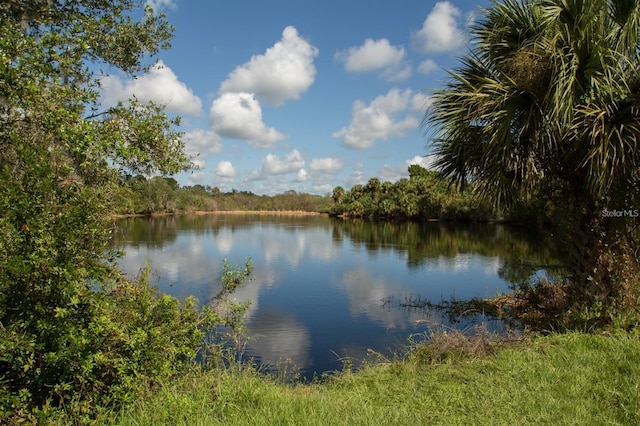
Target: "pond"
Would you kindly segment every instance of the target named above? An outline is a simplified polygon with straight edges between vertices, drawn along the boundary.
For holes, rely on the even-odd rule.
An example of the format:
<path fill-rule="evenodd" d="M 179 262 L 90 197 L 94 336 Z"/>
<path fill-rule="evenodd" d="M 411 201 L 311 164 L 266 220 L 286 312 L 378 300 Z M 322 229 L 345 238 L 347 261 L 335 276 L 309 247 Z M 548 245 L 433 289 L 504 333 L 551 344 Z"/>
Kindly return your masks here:
<path fill-rule="evenodd" d="M 255 267 L 251 280 L 233 294 L 238 301 L 251 301 L 245 321 L 252 337 L 244 355 L 253 358 L 266 369 L 275 369 L 283 363 L 293 364 L 304 379 L 340 369 L 346 359 L 356 364 L 371 353 L 390 355 L 401 350 L 410 335 L 454 328 L 466 330 L 482 322 L 490 329 L 500 331 L 504 323 L 479 312 L 456 314 L 423 306 L 422 301 L 436 302 L 488 297 L 507 292 L 535 276 L 552 274 L 557 266 L 548 237 L 525 229 L 496 224 L 450 224 L 438 222 L 414 223 L 392 223 L 342 219 L 319 215 L 210 214 L 200 215 L 121 219 L 114 245 L 126 251 L 118 264 L 132 278 L 149 261 L 153 283 L 162 291 L 182 299 L 192 294 L 206 304 L 220 291 L 220 277 L 225 258 L 233 265 L 242 266 L 249 257 Z"/>

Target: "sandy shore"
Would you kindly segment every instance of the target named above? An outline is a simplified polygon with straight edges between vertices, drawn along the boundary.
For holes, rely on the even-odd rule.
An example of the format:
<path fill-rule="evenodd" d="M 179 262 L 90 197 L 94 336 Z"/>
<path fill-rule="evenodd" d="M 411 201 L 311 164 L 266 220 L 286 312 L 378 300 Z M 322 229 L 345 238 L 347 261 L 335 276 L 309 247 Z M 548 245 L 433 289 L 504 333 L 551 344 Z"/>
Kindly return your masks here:
<path fill-rule="evenodd" d="M 325 215 L 326 213 L 315 212 L 301 211 L 269 211 L 261 210 L 257 211 L 253 210 L 246 211 L 238 210 L 231 210 L 229 211 L 196 211 L 178 214 L 193 214 L 197 215 L 214 214 L 236 214 L 240 215 L 244 214 L 251 215 L 285 215 L 292 216 L 315 215 Z"/>
<path fill-rule="evenodd" d="M 291 210 L 281 211 L 251 210 L 247 211 L 241 210 L 217 211 L 203 211 L 197 210 L 195 211 L 182 211 L 171 213 L 162 212 L 152 213 L 151 215 L 137 214 L 120 215 L 116 214 L 110 216 L 113 218 L 142 217 L 146 217 L 148 216 L 155 217 L 181 215 L 213 215 L 217 214 L 244 215 L 266 215 L 293 216 L 304 216 L 327 215 L 327 213 L 303 211 L 297 211 Z"/>

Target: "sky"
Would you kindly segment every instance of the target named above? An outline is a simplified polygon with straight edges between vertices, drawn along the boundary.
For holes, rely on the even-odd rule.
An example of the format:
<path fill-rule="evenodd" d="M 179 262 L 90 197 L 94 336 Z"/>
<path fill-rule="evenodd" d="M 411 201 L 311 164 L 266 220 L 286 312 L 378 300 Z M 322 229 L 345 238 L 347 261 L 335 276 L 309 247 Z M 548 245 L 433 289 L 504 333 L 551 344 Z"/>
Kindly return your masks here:
<path fill-rule="evenodd" d="M 432 93 L 447 81 L 447 71 L 458 65 L 458 58 L 468 52 L 468 27 L 480 17 L 488 2 L 484 0 L 419 1 L 415 0 L 236 0 L 230 1 L 146 0 L 156 13 L 164 13 L 176 30 L 171 49 L 159 52 L 150 71 L 132 78 L 116 73 L 102 77 L 102 103 L 111 105 L 135 95 L 139 100 L 162 103 L 170 116 L 179 115 L 186 149 L 199 169 L 175 175 L 181 185 L 208 185 L 224 191 L 248 191 L 261 195 L 273 195 L 289 191 L 325 195 L 338 186 L 348 189 L 373 177 L 393 182 L 408 175 L 408 166 L 416 163 L 428 168 L 433 160 L 427 126 L 422 122 Z"/>

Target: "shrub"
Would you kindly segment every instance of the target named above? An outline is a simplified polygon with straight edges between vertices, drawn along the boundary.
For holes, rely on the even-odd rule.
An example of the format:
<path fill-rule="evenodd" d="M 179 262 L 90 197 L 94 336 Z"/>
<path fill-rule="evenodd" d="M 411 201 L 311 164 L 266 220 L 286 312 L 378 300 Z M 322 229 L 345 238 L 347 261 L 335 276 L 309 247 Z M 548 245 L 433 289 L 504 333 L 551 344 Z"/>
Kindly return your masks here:
<path fill-rule="evenodd" d="M 222 277 L 223 289 L 218 296 L 216 305 L 225 304 L 228 313 L 220 314 L 221 310 L 208 306 L 199 307 L 196 299 L 189 296 L 183 303 L 171 296 L 160 293 L 149 285 L 149 268 L 144 269 L 135 280 L 117 279 L 78 302 L 77 309 L 58 309 L 50 320 L 41 319 L 37 324 L 41 331 L 56 326 L 56 334 L 28 332 L 28 323 L 12 323 L 0 337 L 0 366 L 2 373 L 0 384 L 0 422 L 15 423 L 26 421 L 49 421 L 60 415 L 71 416 L 74 422 L 97 420 L 122 403 L 130 402 L 142 390 L 203 365 L 219 366 L 227 348 L 234 346 L 225 343 L 233 336 L 236 342 L 243 330 L 243 316 L 248 305 L 229 302 L 228 297 L 235 288 L 245 282 L 252 270 L 250 261 L 241 272 L 226 264 Z M 204 346 L 206 336 L 215 337 L 226 344 Z M 222 327 L 227 327 L 223 333 L 217 333 Z"/>

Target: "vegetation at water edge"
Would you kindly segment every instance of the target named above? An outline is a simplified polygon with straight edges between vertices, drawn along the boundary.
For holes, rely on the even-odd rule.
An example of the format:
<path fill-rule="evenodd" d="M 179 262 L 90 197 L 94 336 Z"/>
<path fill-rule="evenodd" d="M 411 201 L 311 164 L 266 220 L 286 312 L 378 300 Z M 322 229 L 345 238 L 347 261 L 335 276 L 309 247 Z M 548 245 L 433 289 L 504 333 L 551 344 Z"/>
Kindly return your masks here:
<path fill-rule="evenodd" d="M 150 59 L 170 45 L 173 29 L 163 14 L 155 14 L 142 0 L 8 1 L 0 2 L 0 370 L 0 423 L 103 423 L 114 419 L 121 424 L 149 423 L 326 424 L 486 423 L 629 424 L 640 423 L 638 386 L 640 283 L 640 225 L 636 216 L 617 218 L 606 211 L 635 209 L 640 199 L 640 2 L 625 0 L 506 0 L 492 4 L 473 25 L 471 49 L 443 87 L 435 92 L 425 120 L 433 138 L 439 174 L 412 167 L 409 178 L 389 185 L 374 178 L 347 191 L 336 187 L 330 197 L 287 194 L 269 199 L 246 193 L 217 194 L 206 188 L 177 188 L 171 175 L 192 168 L 177 128 L 181 119 L 167 116 L 163 106 L 134 99 L 108 108 L 100 103 L 100 77 L 105 69 L 132 77 L 148 68 Z M 478 360 L 456 345 L 441 353 L 427 343 L 414 346 L 404 359 L 382 360 L 356 373 L 347 371 L 322 383 L 281 385 L 237 363 L 246 306 L 230 302 L 229 294 L 251 275 L 251 265 L 228 267 L 220 278 L 223 290 L 213 306 L 198 306 L 193 298 L 180 301 L 150 288 L 145 271 L 135 281 L 123 278 L 115 265 L 116 254 L 110 250 L 114 201 L 120 202 L 126 213 L 229 208 L 235 203 L 255 203 L 256 209 L 313 209 L 351 216 L 401 219 L 521 217 L 549 222 L 570 263 L 566 280 L 529 286 L 500 301 L 500 308 L 546 333 L 578 328 L 593 334 L 551 335 L 500 349 Z"/>
<path fill-rule="evenodd" d="M 447 424 L 510 425 L 637 424 L 640 420 L 640 395 L 635 378 L 640 374 L 640 342 L 635 335 L 621 334 L 606 336 L 576 333 L 544 337 L 508 344 L 485 335 L 481 342 L 455 334 L 440 338 L 435 344 L 418 345 L 403 359 L 379 359 L 355 373 L 346 371 L 321 383 L 305 384 L 285 384 L 249 369 L 188 375 L 174 382 L 164 384 L 158 392 L 152 392 L 114 415 L 113 425 L 162 424 L 182 425 L 205 424 L 270 425 L 274 424 L 303 425 Z"/>

